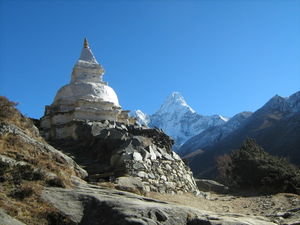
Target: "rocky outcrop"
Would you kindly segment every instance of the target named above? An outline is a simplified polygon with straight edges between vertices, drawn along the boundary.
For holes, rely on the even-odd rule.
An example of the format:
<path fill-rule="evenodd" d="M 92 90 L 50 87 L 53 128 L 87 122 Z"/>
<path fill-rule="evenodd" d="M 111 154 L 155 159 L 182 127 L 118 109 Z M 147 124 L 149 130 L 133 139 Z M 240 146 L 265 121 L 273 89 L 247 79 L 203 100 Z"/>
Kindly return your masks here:
<path fill-rule="evenodd" d="M 17 225 L 26 224 L 31 225 L 66 224 L 62 223 L 64 219 L 55 208 L 51 207 L 40 198 L 41 192 L 45 186 L 66 187 L 72 187 L 86 182 L 81 179 L 87 177 L 87 172 L 80 167 L 74 160 L 48 144 L 39 135 L 38 129 L 34 126 L 32 122 L 15 111 L 13 115 L 7 114 L 5 118 L 2 113 L 0 120 L 0 215 L 0 225 Z"/>
<path fill-rule="evenodd" d="M 54 148 L 50 145 L 40 139 L 34 138 L 27 133 L 22 129 L 12 124 L 1 122 L 0 125 L 0 137 L 3 137 L 7 135 L 12 135 L 16 137 L 21 139 L 23 143 L 25 143 L 31 146 L 35 149 L 37 155 L 41 153 L 46 154 L 49 158 L 64 165 L 73 171 L 73 174 L 81 178 L 85 178 L 87 176 L 87 172 L 83 169 L 72 159 L 66 155 Z M 11 158 L 4 155 L 0 155 L 0 161 L 10 166 L 14 166 L 18 164 L 28 164 L 30 163 L 17 161 Z"/>
<path fill-rule="evenodd" d="M 42 197 L 65 215 L 69 217 L 74 224 L 87 225 L 100 225 L 104 224 L 109 225 L 134 225 L 175 225 L 234 225 L 276 225 L 267 219 L 260 217 L 246 216 L 238 214 L 220 213 L 216 213 L 204 211 L 189 207 L 173 204 L 144 197 L 134 194 L 110 189 L 102 188 L 98 186 L 89 185 L 85 185 L 72 190 L 71 189 L 51 188 L 46 188 L 43 193 Z"/>
<path fill-rule="evenodd" d="M 137 178 L 142 182 L 145 192 L 153 191 L 157 192 L 166 193 L 197 192 L 197 188 L 192 173 L 177 154 L 171 150 L 173 142 L 169 137 L 160 130 L 107 121 L 97 122 L 85 122 L 75 121 L 70 124 L 73 139 L 66 139 L 52 140 L 52 144 L 57 147 L 74 155 L 76 161 L 85 166 L 89 174 L 89 181 L 113 180 L 119 177 L 129 176 Z"/>
<path fill-rule="evenodd" d="M 286 211 L 280 210 L 282 211 L 278 211 L 273 214 L 268 215 L 267 217 L 272 218 L 272 222 L 273 221 L 279 224 L 290 225 L 296 225 L 300 224 L 299 220 L 300 216 L 300 207 L 296 208 L 290 209 Z"/>

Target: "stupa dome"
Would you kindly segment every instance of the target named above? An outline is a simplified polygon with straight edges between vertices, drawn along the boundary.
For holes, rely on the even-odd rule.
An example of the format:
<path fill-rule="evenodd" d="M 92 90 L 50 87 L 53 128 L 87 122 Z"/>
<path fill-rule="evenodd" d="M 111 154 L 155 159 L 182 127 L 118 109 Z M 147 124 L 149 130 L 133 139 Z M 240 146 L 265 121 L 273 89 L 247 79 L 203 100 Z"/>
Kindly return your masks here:
<path fill-rule="evenodd" d="M 90 48 L 86 39 L 85 38 L 83 48 L 79 59 L 75 65 L 73 69 L 72 76 L 70 84 L 64 86 L 58 91 L 54 100 L 53 105 L 64 104 L 71 104 L 77 101 L 77 100 L 100 101 L 113 103 L 113 105 L 119 107 L 119 103 L 118 98 L 115 92 L 112 88 L 108 86 L 106 82 L 103 82 L 104 69 L 102 67 L 97 61 L 94 56 Z"/>
<path fill-rule="evenodd" d="M 79 82 L 81 83 L 72 83 L 64 86 L 58 91 L 53 104 L 55 105 L 66 104 L 71 104 L 75 102 L 80 99 L 81 100 L 93 101 L 98 102 L 102 101 L 103 102 L 109 102 L 118 107 L 119 107 L 118 97 L 113 89 L 107 85 L 101 83 L 83 82 L 85 83 Z"/>

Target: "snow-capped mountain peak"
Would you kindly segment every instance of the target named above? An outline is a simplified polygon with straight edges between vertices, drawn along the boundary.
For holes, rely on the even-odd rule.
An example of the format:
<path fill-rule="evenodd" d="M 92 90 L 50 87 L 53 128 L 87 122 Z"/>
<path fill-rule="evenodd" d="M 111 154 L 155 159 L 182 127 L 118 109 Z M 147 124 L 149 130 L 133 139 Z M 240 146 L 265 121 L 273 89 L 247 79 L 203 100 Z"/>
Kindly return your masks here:
<path fill-rule="evenodd" d="M 199 114 L 189 106 L 182 95 L 178 92 L 172 92 L 166 99 L 157 112 L 149 116 L 144 113 L 140 110 L 137 110 L 131 113 L 131 116 L 136 117 L 138 125 L 145 125 L 151 127 L 156 127 L 161 129 L 167 134 L 173 138 L 175 142 L 173 148 L 175 151 L 178 150 L 181 145 L 190 138 L 200 133 L 209 128 L 224 124 L 230 119 L 220 115 L 204 116 Z"/>
<path fill-rule="evenodd" d="M 164 132 L 170 136 L 175 140 L 174 148 L 175 152 L 185 141 L 201 132 L 210 127 L 220 125 L 225 123 L 229 120 L 221 115 L 204 116 L 197 113 L 189 106 L 183 97 L 179 92 L 174 92 L 169 96 L 168 96 L 158 111 L 154 114 L 150 116 L 150 121 L 149 126 L 161 128 Z"/>
<path fill-rule="evenodd" d="M 155 113 L 157 114 L 161 114 L 172 113 L 180 111 L 195 113 L 195 109 L 194 111 L 186 102 L 183 96 L 178 92 L 174 92 L 166 98 L 165 102 L 161 105 L 160 109 Z"/>

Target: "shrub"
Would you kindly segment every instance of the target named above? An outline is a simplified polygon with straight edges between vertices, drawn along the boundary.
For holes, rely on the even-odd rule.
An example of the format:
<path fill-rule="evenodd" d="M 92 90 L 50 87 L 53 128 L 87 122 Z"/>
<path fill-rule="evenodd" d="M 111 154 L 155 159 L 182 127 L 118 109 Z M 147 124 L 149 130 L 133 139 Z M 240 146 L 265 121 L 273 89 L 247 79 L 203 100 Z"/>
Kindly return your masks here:
<path fill-rule="evenodd" d="M 297 193 L 300 187 L 300 173 L 299 169 L 292 165 L 287 160 L 270 155 L 252 139 L 247 139 L 243 144 L 239 150 L 235 150 L 229 155 L 223 156 L 219 158 L 217 163 L 220 176 L 220 178 L 225 180 L 226 184 L 236 188 L 261 190 L 260 191 L 271 193 L 282 192 L 288 192 Z"/>
<path fill-rule="evenodd" d="M 66 187 L 62 179 L 58 177 L 54 177 L 50 179 L 48 179 L 47 178 L 46 183 L 48 186 L 55 187 L 60 187 L 64 188 Z"/>
<path fill-rule="evenodd" d="M 0 122 L 12 123 L 13 124 L 17 126 L 26 130 L 28 129 L 30 131 L 28 132 L 34 135 L 32 136 L 38 136 L 34 133 L 36 133 L 36 128 L 33 128 L 33 121 L 22 115 L 16 107 L 18 104 L 18 103 L 11 101 L 4 96 L 0 96 Z"/>
<path fill-rule="evenodd" d="M 33 181 L 42 180 L 44 177 L 44 173 L 41 171 L 36 169 L 31 165 L 28 164 L 24 165 L 18 165 L 13 168 L 12 175 L 14 181 L 19 181 L 17 180 L 23 181 L 21 180 Z"/>
<path fill-rule="evenodd" d="M 21 200 L 22 200 L 26 198 L 31 196 L 34 192 L 33 188 L 28 186 L 19 186 L 21 187 L 17 187 L 11 191 L 10 196 L 16 199 Z"/>
<path fill-rule="evenodd" d="M 7 163 L 5 163 L 1 161 L 0 162 L 0 182 L 4 182 L 6 180 L 6 176 L 5 176 L 8 169 L 9 169 L 9 165 L 8 167 Z"/>
<path fill-rule="evenodd" d="M 18 106 L 16 102 L 9 101 L 5 96 L 0 96 L 0 118 L 2 119 L 7 118 L 11 118 L 18 114 L 18 110 L 14 107 Z"/>

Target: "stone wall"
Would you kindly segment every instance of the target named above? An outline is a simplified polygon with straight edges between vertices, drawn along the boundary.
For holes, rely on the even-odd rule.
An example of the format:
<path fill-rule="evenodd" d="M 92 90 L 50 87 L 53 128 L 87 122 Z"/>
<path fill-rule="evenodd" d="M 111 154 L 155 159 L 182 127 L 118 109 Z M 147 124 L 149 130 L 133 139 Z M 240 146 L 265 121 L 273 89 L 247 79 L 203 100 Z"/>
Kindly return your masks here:
<path fill-rule="evenodd" d="M 77 162 L 85 167 L 89 174 L 89 180 L 96 182 L 103 180 L 114 180 L 119 177 L 133 177 L 141 181 L 145 192 L 151 191 L 165 193 L 197 192 L 198 190 L 191 171 L 176 153 L 172 151 L 171 147 L 173 143 L 172 139 L 160 130 L 112 122 L 107 120 L 100 122 L 86 122 L 74 121 L 69 125 L 73 131 L 72 138 L 52 140 L 52 144 L 58 148 L 73 154 Z"/>
<path fill-rule="evenodd" d="M 137 152 L 133 152 L 133 161 L 126 162 L 126 166 L 130 175 L 135 177 L 139 177 L 142 181 L 146 192 L 150 191 L 164 193 L 173 193 L 192 192 L 196 191 L 195 187 L 195 183 L 191 171 L 187 169 L 185 165 L 176 153 L 166 156 L 171 160 L 166 160 L 162 157 L 160 153 L 153 151 L 152 153 L 148 152 L 143 156 Z M 151 160 L 148 156 L 155 158 L 156 156 L 157 160 Z"/>

